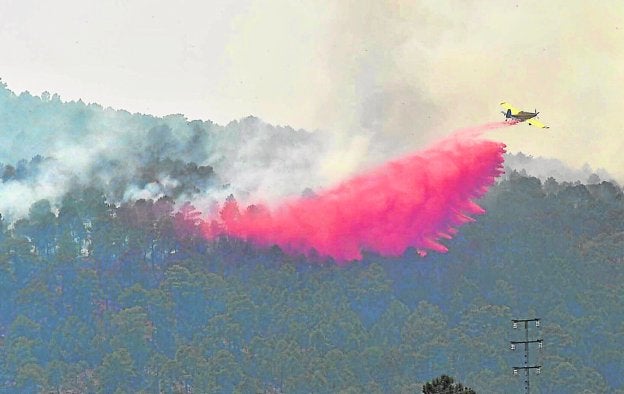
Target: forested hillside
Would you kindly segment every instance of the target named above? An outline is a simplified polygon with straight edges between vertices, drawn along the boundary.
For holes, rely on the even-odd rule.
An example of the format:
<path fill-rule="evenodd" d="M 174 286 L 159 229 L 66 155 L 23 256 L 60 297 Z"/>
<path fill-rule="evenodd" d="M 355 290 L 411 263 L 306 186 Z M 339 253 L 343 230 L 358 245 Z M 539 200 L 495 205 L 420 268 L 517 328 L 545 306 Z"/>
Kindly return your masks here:
<path fill-rule="evenodd" d="M 382 392 L 419 392 L 424 382 L 445 373 L 484 393 L 521 391 L 523 378 L 512 376 L 512 365 L 522 364 L 522 354 L 508 350 L 508 341 L 523 335 L 511 329 L 511 318 L 542 317 L 542 327 L 530 333 L 544 337 L 544 350 L 532 352 L 544 371 L 530 381 L 536 393 L 624 392 L 624 324 L 621 318 L 624 292 L 624 200 L 619 186 L 605 182 L 596 185 L 562 184 L 514 175 L 494 187 L 480 203 L 489 211 L 447 243 L 451 252 L 420 257 L 414 251 L 397 260 L 366 255 L 364 261 L 339 268 L 330 261 L 313 263 L 283 255 L 279 249 L 258 250 L 236 239 L 203 240 L 193 232 L 196 216 L 190 206 L 175 214 L 171 199 L 140 200 L 119 205 L 108 203 L 102 191 L 92 188 L 76 189 L 64 196 L 58 213 L 44 200 L 31 205 L 28 216 L 9 226 L 5 222 L 0 233 L 0 382 L 5 392 L 273 392 L 367 393 Z"/>
<path fill-rule="evenodd" d="M 283 254 L 279 248 L 258 249 L 235 238 L 203 239 L 197 226 L 201 215 L 184 201 L 211 198 L 220 202 L 232 192 L 244 207 L 244 197 L 254 193 L 276 196 L 295 195 L 323 180 L 320 172 L 331 135 L 268 125 L 253 116 L 225 126 L 173 116 L 162 118 L 128 113 L 81 102 L 63 103 L 57 95 L 16 95 L 0 85 L 0 392 L 205 393 L 211 392 L 322 393 L 419 393 L 424 382 L 448 374 L 480 393 L 520 392 L 524 378 L 512 376 L 512 366 L 522 364 L 522 353 L 509 351 L 509 341 L 522 339 L 523 332 L 511 329 L 511 318 L 542 318 L 541 329 L 531 328 L 531 336 L 544 338 L 544 349 L 532 351 L 531 362 L 543 365 L 542 374 L 530 380 L 535 393 L 624 393 L 624 326 L 621 309 L 624 304 L 624 198 L 620 187 L 593 176 L 589 185 L 534 179 L 509 170 L 479 203 L 488 210 L 446 243 L 450 253 L 422 256 L 412 249 L 398 259 L 367 254 L 362 261 L 340 267 L 328 260 L 313 261 Z M 528 164 L 532 159 L 524 156 L 514 162 Z"/>

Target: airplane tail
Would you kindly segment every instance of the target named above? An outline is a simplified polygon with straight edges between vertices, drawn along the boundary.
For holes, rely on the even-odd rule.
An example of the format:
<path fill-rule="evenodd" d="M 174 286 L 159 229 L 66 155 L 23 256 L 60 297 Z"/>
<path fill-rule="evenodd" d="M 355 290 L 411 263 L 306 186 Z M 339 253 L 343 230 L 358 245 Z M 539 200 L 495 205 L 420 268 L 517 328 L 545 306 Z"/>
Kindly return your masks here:
<path fill-rule="evenodd" d="M 505 114 L 506 119 L 508 119 L 512 117 L 511 113 L 511 109 L 507 109 L 507 111 L 506 112 L 502 111 L 501 112 L 504 116 Z"/>

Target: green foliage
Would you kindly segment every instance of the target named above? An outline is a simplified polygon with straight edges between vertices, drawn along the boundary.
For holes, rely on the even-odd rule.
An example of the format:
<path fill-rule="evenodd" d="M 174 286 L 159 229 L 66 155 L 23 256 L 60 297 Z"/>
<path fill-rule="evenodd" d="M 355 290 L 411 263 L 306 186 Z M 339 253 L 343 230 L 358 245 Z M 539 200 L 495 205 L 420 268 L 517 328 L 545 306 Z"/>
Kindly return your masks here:
<path fill-rule="evenodd" d="M 454 383 L 454 379 L 446 375 L 442 375 L 432 380 L 432 382 L 428 382 L 423 386 L 422 391 L 423 394 L 475 394 L 475 391 L 467 387 L 465 387 L 460 383 Z"/>
<path fill-rule="evenodd" d="M 118 390 L 128 390 L 135 385 L 135 381 L 138 376 L 138 372 L 135 366 L 131 355 L 126 348 L 121 348 L 111 353 L 107 354 L 98 368 L 97 374 L 99 379 L 99 391 L 106 393 L 110 392 L 114 392 Z"/>
<path fill-rule="evenodd" d="M 512 366 L 522 362 L 520 354 L 508 350 L 508 343 L 519 334 L 510 328 L 510 318 L 541 316 L 544 349 L 531 352 L 531 361 L 543 365 L 541 376 L 532 376 L 531 385 L 534 392 L 617 392 L 623 390 L 624 334 L 620 308 L 624 301 L 624 202 L 619 187 L 608 183 L 592 185 L 559 184 L 552 179 L 543 188 L 538 180 L 515 176 L 497 185 L 481 202 L 489 211 L 448 242 L 449 254 L 431 254 L 422 259 L 413 250 L 397 260 L 368 255 L 364 261 L 343 268 L 330 264 L 311 264 L 302 258 L 286 256 L 276 249 L 259 250 L 237 240 L 221 239 L 208 243 L 191 230 L 178 237 L 175 229 L 182 217 L 174 212 L 170 200 L 128 202 L 120 207 L 108 203 L 98 190 L 76 191 L 65 197 L 57 212 L 46 200 L 33 205 L 28 216 L 8 227 L 0 223 L 0 381 L 9 392 L 257 392 L 384 392 L 417 393 L 433 375 L 451 374 L 480 392 L 514 392 L 522 389 L 522 379 L 511 375 Z M 459 385 L 441 378 L 429 382 L 431 388 L 446 385 L 460 391 Z"/>

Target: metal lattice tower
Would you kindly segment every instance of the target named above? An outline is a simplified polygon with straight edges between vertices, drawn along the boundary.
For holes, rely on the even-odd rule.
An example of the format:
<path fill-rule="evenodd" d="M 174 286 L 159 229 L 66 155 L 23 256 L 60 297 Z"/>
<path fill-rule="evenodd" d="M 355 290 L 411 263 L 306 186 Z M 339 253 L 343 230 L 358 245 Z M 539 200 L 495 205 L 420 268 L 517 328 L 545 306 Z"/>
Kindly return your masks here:
<path fill-rule="evenodd" d="M 543 348 L 543 339 L 529 340 L 529 322 L 535 322 L 535 327 L 540 327 L 540 318 L 534 318 L 532 319 L 512 319 L 512 324 L 514 329 L 517 329 L 519 323 L 524 323 L 525 335 L 525 340 L 521 341 L 510 341 L 510 348 L 512 351 L 516 350 L 516 345 L 524 344 L 524 366 L 517 366 L 513 367 L 513 374 L 518 375 L 519 370 L 523 369 L 525 372 L 525 390 L 527 394 L 530 394 L 530 370 L 535 369 L 537 374 L 541 373 L 542 365 L 529 365 L 529 345 L 537 342 L 539 350 Z"/>

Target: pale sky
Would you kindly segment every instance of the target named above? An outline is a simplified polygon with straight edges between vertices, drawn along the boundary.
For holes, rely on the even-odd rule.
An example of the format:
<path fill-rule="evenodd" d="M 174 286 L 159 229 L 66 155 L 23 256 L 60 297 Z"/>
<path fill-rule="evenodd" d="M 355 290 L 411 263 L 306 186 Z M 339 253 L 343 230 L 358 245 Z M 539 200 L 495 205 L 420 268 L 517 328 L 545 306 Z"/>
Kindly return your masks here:
<path fill-rule="evenodd" d="M 624 181 L 623 95 L 624 79 L 624 1 L 385 1 L 376 0 L 340 1 L 249 0 L 227 1 L 63 1 L 0 0 L 0 76 L 17 94 L 25 89 L 36 95 L 44 91 L 60 94 L 63 100 L 78 100 L 157 115 L 183 113 L 190 119 L 209 119 L 221 124 L 252 114 L 270 123 L 309 129 L 323 129 L 335 132 L 337 140 L 347 140 L 352 152 L 366 153 L 371 144 L 381 144 L 389 150 L 414 149 L 454 129 L 503 118 L 497 105 L 504 100 L 527 110 L 539 109 L 541 120 L 552 127 L 546 131 L 523 125 L 494 134 L 513 152 L 556 158 L 578 168 L 585 162 L 605 169 Z"/>

